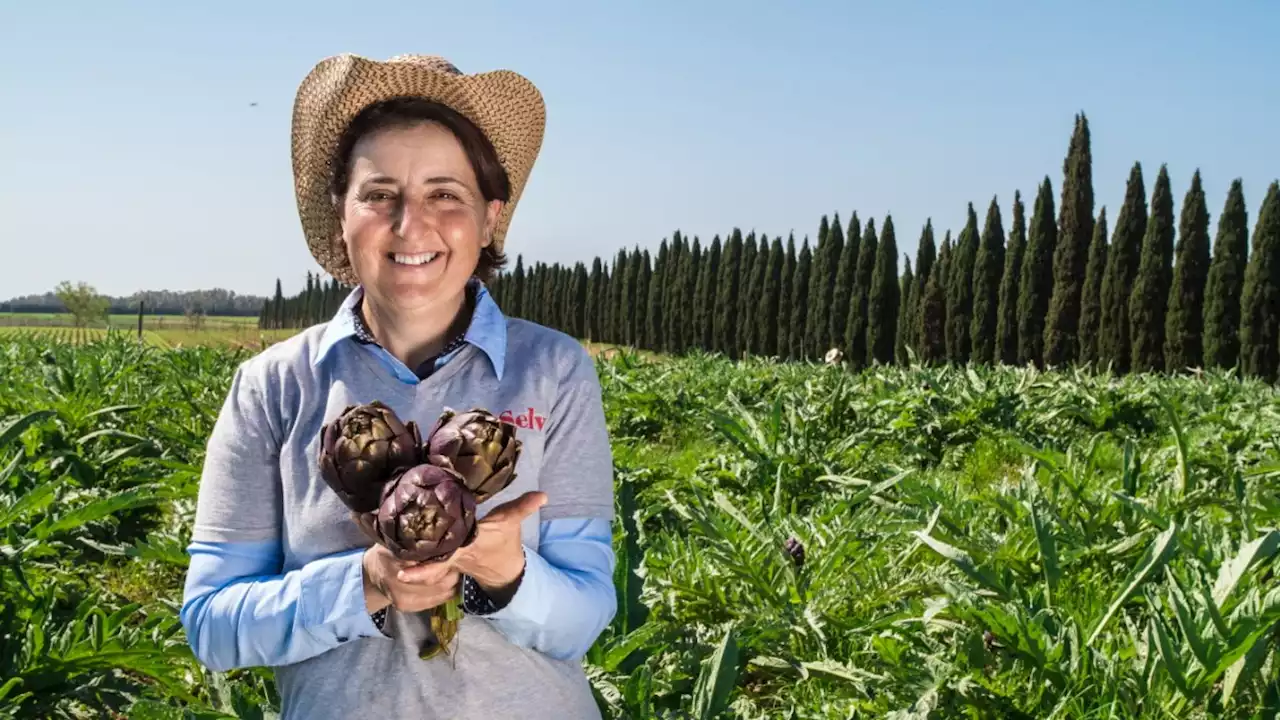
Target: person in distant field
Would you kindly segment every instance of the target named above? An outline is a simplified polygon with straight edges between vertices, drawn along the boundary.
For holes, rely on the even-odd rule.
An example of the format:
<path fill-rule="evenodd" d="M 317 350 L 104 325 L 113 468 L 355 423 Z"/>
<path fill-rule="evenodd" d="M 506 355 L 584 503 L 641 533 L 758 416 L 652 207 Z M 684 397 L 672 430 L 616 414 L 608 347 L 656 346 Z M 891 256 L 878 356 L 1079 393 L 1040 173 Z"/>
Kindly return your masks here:
<path fill-rule="evenodd" d="M 210 438 L 198 498 L 181 618 L 196 656 L 212 670 L 271 665 L 276 674 L 284 718 L 599 718 L 581 659 L 616 612 L 611 522 L 614 514 L 611 452 L 595 365 L 580 342 L 555 330 L 503 315 L 484 284 L 504 265 L 503 239 L 542 143 L 546 114 L 541 94 L 527 79 L 508 71 L 465 75 L 441 57 L 412 55 L 377 61 L 347 54 L 321 60 L 300 84 L 293 112 L 292 151 L 296 198 L 304 234 L 313 256 L 330 276 L 356 287 L 333 318 L 263 351 L 238 367 Z M 443 409 L 484 408 L 518 422 L 523 446 L 512 485 L 477 508 L 477 536 L 446 562 L 405 564 L 364 535 L 318 472 L 319 430 L 348 406 L 380 400 L 427 433 Z M 423 660 L 418 653 L 431 634 L 427 613 L 462 590 L 464 615 L 451 653 Z"/>

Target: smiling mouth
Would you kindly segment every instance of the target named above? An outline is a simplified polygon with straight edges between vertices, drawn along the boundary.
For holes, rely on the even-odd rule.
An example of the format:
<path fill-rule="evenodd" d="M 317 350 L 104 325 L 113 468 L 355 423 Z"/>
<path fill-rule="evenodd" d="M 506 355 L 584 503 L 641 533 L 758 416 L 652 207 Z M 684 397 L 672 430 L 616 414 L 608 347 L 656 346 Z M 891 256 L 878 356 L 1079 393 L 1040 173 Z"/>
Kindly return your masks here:
<path fill-rule="evenodd" d="M 420 266 L 425 265 L 433 261 L 440 256 L 440 252 L 431 252 L 427 253 L 413 254 L 394 253 L 390 253 L 389 256 L 396 264 L 408 266 Z"/>

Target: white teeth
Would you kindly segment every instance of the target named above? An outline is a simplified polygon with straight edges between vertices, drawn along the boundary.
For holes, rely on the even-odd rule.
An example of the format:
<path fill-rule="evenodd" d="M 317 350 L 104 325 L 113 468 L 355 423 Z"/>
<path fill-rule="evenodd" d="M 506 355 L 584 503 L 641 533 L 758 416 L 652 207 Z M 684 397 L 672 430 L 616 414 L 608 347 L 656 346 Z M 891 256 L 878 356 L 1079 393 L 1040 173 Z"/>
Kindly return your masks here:
<path fill-rule="evenodd" d="M 394 254 L 394 260 L 396 263 L 408 265 L 419 265 L 427 263 L 434 259 L 438 253 L 427 253 L 410 255 L 406 254 Z"/>

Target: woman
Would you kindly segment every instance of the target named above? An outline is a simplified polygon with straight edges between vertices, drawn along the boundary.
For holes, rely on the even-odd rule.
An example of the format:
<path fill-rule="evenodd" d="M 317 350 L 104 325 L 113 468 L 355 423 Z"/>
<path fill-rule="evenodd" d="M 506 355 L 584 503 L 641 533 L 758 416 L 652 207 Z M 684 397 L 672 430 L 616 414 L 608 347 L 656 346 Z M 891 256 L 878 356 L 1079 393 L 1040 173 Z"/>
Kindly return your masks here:
<path fill-rule="evenodd" d="M 238 368 L 208 444 L 191 544 L 191 559 L 181 616 L 195 655 L 214 670 L 271 665 L 276 673 L 284 718 L 561 718 L 600 717 L 580 660 L 615 612 L 611 540 L 612 462 L 597 377 L 590 356 L 573 338 L 530 322 L 504 317 L 483 284 L 505 261 L 502 241 L 542 141 L 545 111 L 538 89 L 511 71 L 464 75 L 440 57 L 402 56 L 383 63 L 345 54 L 321 61 L 301 83 L 294 108 L 292 148 L 296 195 L 304 233 L 314 257 L 329 274 L 356 287 L 333 319 L 264 351 Z M 445 407 L 461 410 L 480 407 L 517 421 L 522 447 L 513 484 L 478 508 L 477 537 L 448 561 L 418 565 L 398 562 L 383 546 L 371 544 L 317 470 L 319 430 L 349 406 L 376 400 L 428 430 Z M 423 660 L 418 651 L 431 640 L 429 610 L 462 592 L 464 614 L 450 653 Z"/>

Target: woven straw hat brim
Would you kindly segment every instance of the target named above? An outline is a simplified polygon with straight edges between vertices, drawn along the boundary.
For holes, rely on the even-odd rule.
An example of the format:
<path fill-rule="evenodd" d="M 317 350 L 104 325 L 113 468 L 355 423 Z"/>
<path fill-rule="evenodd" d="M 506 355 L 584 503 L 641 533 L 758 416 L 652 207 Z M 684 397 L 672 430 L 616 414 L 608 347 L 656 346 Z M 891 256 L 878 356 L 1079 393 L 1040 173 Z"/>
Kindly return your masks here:
<path fill-rule="evenodd" d="M 545 102 L 539 90 L 529 80 L 512 71 L 503 70 L 463 75 L 444 59 L 427 56 L 398 56 L 387 61 L 377 61 L 350 54 L 342 54 L 320 61 L 299 85 L 293 110 L 291 148 L 296 200 L 303 231 L 311 253 L 328 274 L 346 284 L 358 283 L 342 243 L 340 227 L 329 192 L 334 155 L 339 140 L 346 127 L 367 105 L 396 97 L 423 97 L 446 105 L 470 119 L 490 141 L 508 176 L 512 195 L 501 212 L 493 232 L 492 247 L 501 251 L 516 206 L 522 195 L 543 140 L 546 118 Z"/>

